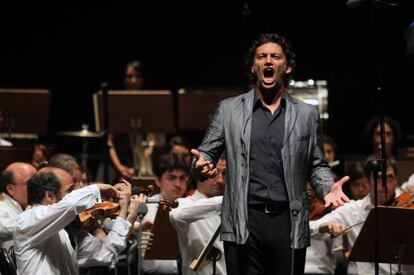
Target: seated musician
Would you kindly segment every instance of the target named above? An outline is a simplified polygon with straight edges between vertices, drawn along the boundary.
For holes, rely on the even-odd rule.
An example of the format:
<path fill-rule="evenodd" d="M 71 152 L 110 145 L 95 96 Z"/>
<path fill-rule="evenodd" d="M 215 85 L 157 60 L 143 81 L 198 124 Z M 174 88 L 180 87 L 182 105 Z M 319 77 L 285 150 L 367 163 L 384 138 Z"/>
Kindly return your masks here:
<path fill-rule="evenodd" d="M 129 230 L 125 231 L 124 228 L 130 228 L 137 216 L 133 214 L 136 209 L 131 209 L 130 213 L 127 217 L 128 210 L 128 206 L 131 194 L 131 187 L 129 183 L 118 183 L 115 187 L 121 191 L 121 197 L 126 197 L 119 201 L 121 211 L 115 220 L 105 220 L 105 225 L 110 225 L 106 228 L 107 232 L 101 227 L 94 227 L 87 231 L 77 225 L 71 224 L 65 229 L 77 242 L 81 246 L 77 255 L 79 267 L 81 268 L 81 274 L 87 273 L 92 271 L 91 267 L 114 266 L 118 256 L 125 246 Z M 85 170 L 81 168 L 76 159 L 72 155 L 66 154 L 57 154 L 51 157 L 47 165 L 49 167 L 54 167 L 62 169 L 72 175 L 74 183 L 74 190 L 84 187 L 89 185 L 86 178 Z M 101 254 L 96 257 L 91 257 L 91 252 L 101 250 Z M 95 268 L 92 270 L 102 272 L 102 268 Z M 134 207 L 132 204 L 130 207 Z"/>
<path fill-rule="evenodd" d="M 366 197 L 361 200 L 353 200 L 331 212 L 318 220 L 310 222 L 310 227 L 313 234 L 328 233 L 333 236 L 338 236 L 342 234 L 347 234 L 348 246 L 350 250 L 355 242 L 363 224 L 374 204 L 374 192 L 370 192 Z M 381 173 L 380 171 L 377 182 L 378 194 L 378 205 L 391 205 L 395 198 L 395 191 L 397 184 L 397 167 L 395 161 L 388 159 L 386 172 L 387 180 L 387 194 L 382 186 Z M 374 263 L 350 262 L 348 266 L 348 274 L 374 274 Z M 388 274 L 391 268 L 393 275 L 397 269 L 397 265 L 381 264 L 379 266 L 380 274 Z M 370 190 L 374 190 L 374 179 L 368 163 L 365 168 L 365 172 L 370 181 Z M 414 274 L 414 269 L 404 265 L 402 269 L 410 270 L 409 274 Z M 349 229 L 345 231 L 346 227 L 350 227 Z"/>
<path fill-rule="evenodd" d="M 195 273 L 189 267 L 193 260 L 198 258 L 199 254 L 201 253 L 207 242 L 213 235 L 221 222 L 220 218 L 222 198 L 224 190 L 226 163 L 225 158 L 220 158 L 217 164 L 217 168 L 219 172 L 216 177 L 206 179 L 198 180 L 197 184 L 197 188 L 193 195 L 183 198 L 178 199 L 179 204 L 177 208 L 171 210 L 170 215 L 170 219 L 177 231 L 179 241 L 179 245 L 182 262 L 182 275 L 195 274 L 203 274 L 208 275 L 212 274 L 212 264 L 203 267 Z M 226 274 L 223 243 L 217 239 L 213 245 L 221 251 L 222 256 L 218 262 L 216 272 L 221 275 Z"/>
<path fill-rule="evenodd" d="M 184 195 L 187 189 L 189 176 L 189 167 L 183 156 L 171 153 L 162 156 L 158 159 L 154 168 L 155 180 L 156 185 L 160 188 L 160 194 L 157 194 L 151 197 L 151 199 L 160 199 L 173 202 Z M 144 274 L 178 274 L 177 260 L 143 260 L 142 269 Z M 158 208 L 158 204 L 148 204 L 148 212 L 142 222 L 142 230 L 145 231 L 151 228 L 154 222 Z M 139 224 L 135 223 L 134 229 L 139 230 Z"/>
<path fill-rule="evenodd" d="M 101 194 L 110 194 L 114 197 L 124 199 L 122 192 L 107 184 L 95 184 L 73 191 L 74 185 L 72 176 L 61 168 L 47 167 L 42 169 L 28 181 L 28 198 L 32 208 L 22 213 L 18 218 L 16 224 L 16 230 L 14 234 L 14 244 L 18 274 L 79 274 L 77 254 L 83 253 L 82 248 L 89 249 L 75 240 L 71 242 L 68 233 L 63 229 L 73 221 L 80 212 L 89 208 L 101 201 Z M 100 250 L 90 251 L 89 257 L 94 259 L 105 258 L 105 251 Z M 130 224 L 124 222 L 124 228 L 118 228 L 119 236 L 126 235 L 129 230 Z M 140 201 L 136 196 L 130 200 L 135 208 L 139 205 Z"/>
<path fill-rule="evenodd" d="M 15 228 L 15 223 L 18 216 L 28 206 L 27 193 L 27 181 L 36 173 L 36 169 L 28 163 L 16 162 L 9 165 L 2 174 L 0 180 L 0 247 L 8 249 L 13 243 L 13 232 Z"/>

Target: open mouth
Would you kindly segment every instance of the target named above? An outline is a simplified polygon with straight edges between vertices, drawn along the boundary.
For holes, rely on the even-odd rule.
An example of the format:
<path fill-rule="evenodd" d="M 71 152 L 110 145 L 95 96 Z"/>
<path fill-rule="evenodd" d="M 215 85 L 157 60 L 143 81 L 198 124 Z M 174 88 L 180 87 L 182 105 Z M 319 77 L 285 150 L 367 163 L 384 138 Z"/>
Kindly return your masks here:
<path fill-rule="evenodd" d="M 270 84 L 273 83 L 274 79 L 274 69 L 272 68 L 265 68 L 263 72 L 264 80 L 264 81 L 266 84 Z"/>

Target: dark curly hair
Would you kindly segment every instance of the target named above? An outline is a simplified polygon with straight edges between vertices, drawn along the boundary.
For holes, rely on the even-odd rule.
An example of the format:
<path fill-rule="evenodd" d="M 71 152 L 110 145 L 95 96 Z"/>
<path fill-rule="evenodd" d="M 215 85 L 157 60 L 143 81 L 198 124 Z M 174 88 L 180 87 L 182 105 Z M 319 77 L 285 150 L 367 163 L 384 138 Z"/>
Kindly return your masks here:
<path fill-rule="evenodd" d="M 172 171 L 176 169 L 182 170 L 186 172 L 185 173 L 189 174 L 190 168 L 185 159 L 184 156 L 176 154 L 169 153 L 164 155 L 163 155 L 158 158 L 153 167 L 153 171 L 156 176 L 161 178 L 163 174 L 168 171 Z"/>
<path fill-rule="evenodd" d="M 281 46 L 286 58 L 287 65 L 292 68 L 292 71 L 288 74 L 285 75 L 284 81 L 284 85 L 287 87 L 292 79 L 294 70 L 296 65 L 295 58 L 295 54 L 292 49 L 291 43 L 284 37 L 276 33 L 266 33 L 260 35 L 253 43 L 249 49 L 246 56 L 245 61 L 246 71 L 251 80 L 255 80 L 255 75 L 251 73 L 250 69 L 252 67 L 256 51 L 257 48 L 267 43 L 275 43 Z"/>
<path fill-rule="evenodd" d="M 45 192 L 47 191 L 51 192 L 57 196 L 59 196 L 61 183 L 57 176 L 51 172 L 46 172 L 44 173 L 39 173 L 30 178 L 28 182 L 28 201 L 29 205 L 37 204 L 41 203 L 45 196 Z"/>

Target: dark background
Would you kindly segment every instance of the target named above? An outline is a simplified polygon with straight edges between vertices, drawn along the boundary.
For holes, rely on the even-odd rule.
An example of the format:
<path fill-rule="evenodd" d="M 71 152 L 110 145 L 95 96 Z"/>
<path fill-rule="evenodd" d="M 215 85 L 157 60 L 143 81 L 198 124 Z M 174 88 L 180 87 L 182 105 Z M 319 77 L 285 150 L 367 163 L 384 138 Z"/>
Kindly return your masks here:
<path fill-rule="evenodd" d="M 289 0 L 285 1 L 200 1 L 83 1 L 88 3 L 61 2 L 53 4 L 43 4 L 38 1 L 28 4 L 18 3 L 2 8 L 0 23 L 1 44 L 0 49 L 0 87 L 33 88 L 49 88 L 52 92 L 52 104 L 48 135 L 41 138 L 47 142 L 56 143 L 61 150 L 68 150 L 53 133 L 59 130 L 79 130 L 82 123 L 88 123 L 93 130 L 93 112 L 91 95 L 98 89 L 101 82 L 108 82 L 111 87 L 119 87 L 124 63 L 129 59 L 138 58 L 146 65 L 147 89 L 169 89 L 174 91 L 185 86 L 245 86 L 246 81 L 243 64 L 244 54 L 248 45 L 261 32 L 277 32 L 287 37 L 292 43 L 297 56 L 296 80 L 323 79 L 328 80 L 330 117 L 325 129 L 337 142 L 340 154 L 365 154 L 370 149 L 362 141 L 362 131 L 365 123 L 372 116 L 378 113 L 377 74 L 376 59 L 369 0 L 364 2 L 355 10 L 347 9 L 345 0 L 332 0 L 310 1 Z M 405 136 L 414 134 L 411 111 L 411 102 L 413 67 L 408 61 L 403 33 L 413 19 L 413 2 L 408 0 L 393 8 L 379 2 L 376 21 L 386 114 L 394 117 L 400 122 Z"/>

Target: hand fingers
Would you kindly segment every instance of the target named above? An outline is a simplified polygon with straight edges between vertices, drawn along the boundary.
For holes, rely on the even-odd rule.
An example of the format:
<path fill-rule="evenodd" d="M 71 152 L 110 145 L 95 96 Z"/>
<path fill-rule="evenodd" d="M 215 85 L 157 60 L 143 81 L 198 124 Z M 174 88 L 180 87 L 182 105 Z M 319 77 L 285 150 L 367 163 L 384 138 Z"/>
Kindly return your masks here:
<path fill-rule="evenodd" d="M 344 193 L 341 197 L 342 201 L 346 202 L 350 202 L 350 200 Z"/>
<path fill-rule="evenodd" d="M 145 195 L 141 193 L 138 198 L 141 204 L 142 203 L 146 203 L 147 199 L 147 195 L 146 197 Z"/>
<path fill-rule="evenodd" d="M 114 185 L 114 188 L 121 191 L 125 190 L 126 186 L 127 187 L 125 183 L 118 183 Z"/>
<path fill-rule="evenodd" d="M 207 173 L 208 178 L 209 177 L 212 178 L 216 176 L 217 176 L 218 172 L 218 170 L 219 169 L 215 168 L 211 170 Z"/>
<path fill-rule="evenodd" d="M 196 159 L 197 161 L 199 159 L 201 155 L 199 151 L 195 149 L 191 149 L 191 152 Z"/>
<path fill-rule="evenodd" d="M 120 198 L 122 193 L 123 192 L 121 192 L 112 186 L 109 187 L 111 188 L 109 188 L 105 191 L 113 197 L 116 198 Z"/>
<path fill-rule="evenodd" d="M 344 177 L 337 182 L 339 186 L 341 186 L 346 182 L 349 180 L 349 176 L 346 176 Z"/>
<path fill-rule="evenodd" d="M 202 169 L 207 168 L 212 164 L 208 161 L 206 160 L 202 161 L 200 161 L 196 164 L 198 168 L 199 167 L 203 167 L 204 168 Z"/>

